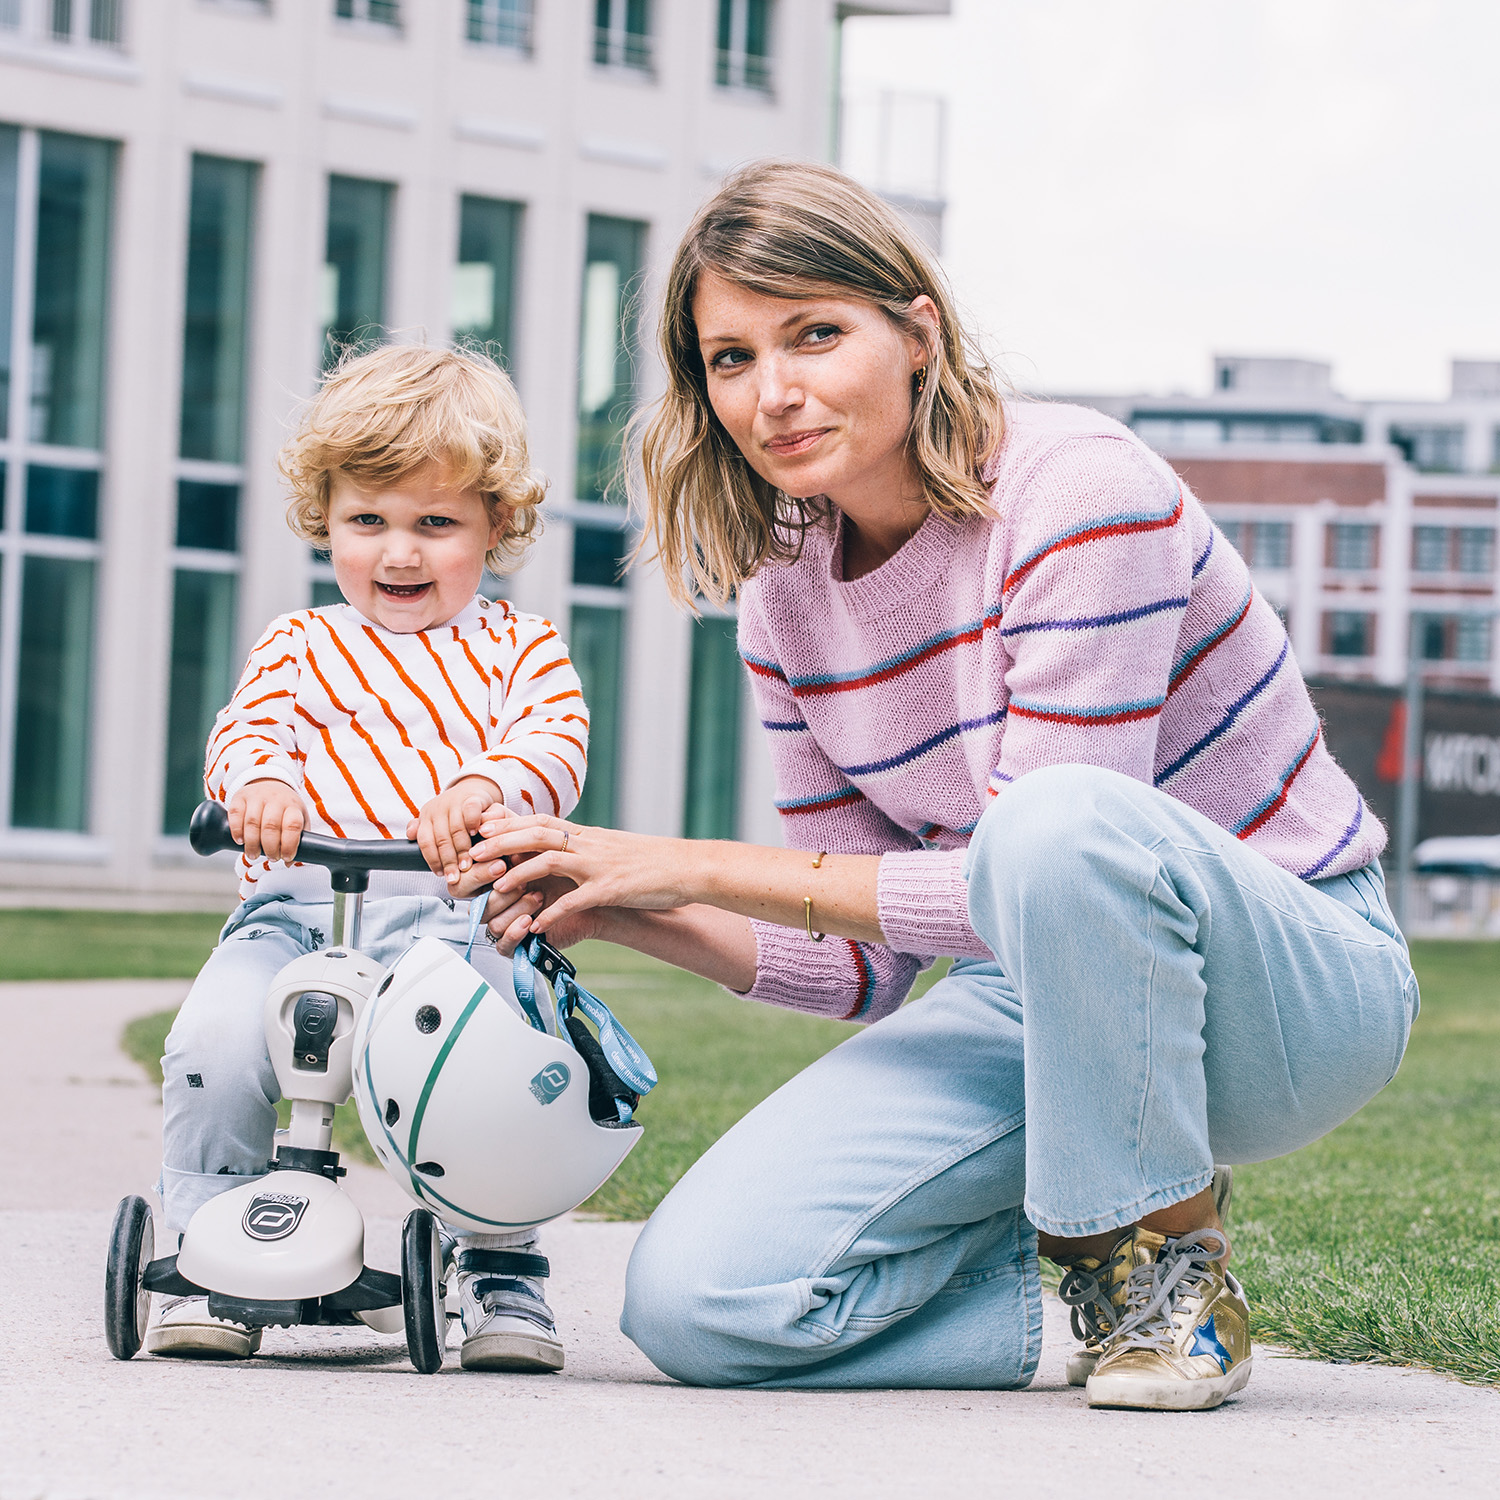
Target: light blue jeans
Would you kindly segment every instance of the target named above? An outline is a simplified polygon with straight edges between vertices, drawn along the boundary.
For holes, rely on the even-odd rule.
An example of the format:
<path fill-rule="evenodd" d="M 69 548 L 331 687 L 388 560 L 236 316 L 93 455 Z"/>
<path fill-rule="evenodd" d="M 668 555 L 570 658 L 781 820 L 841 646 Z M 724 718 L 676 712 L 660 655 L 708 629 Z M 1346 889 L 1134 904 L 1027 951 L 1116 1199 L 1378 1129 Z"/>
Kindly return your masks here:
<path fill-rule="evenodd" d="M 333 904 L 270 899 L 242 904 L 229 918 L 216 948 L 201 970 L 170 1031 L 163 1060 L 163 1164 L 159 1187 L 165 1229 L 180 1233 L 202 1202 L 263 1172 L 272 1153 L 279 1088 L 266 1047 L 263 1004 L 273 978 L 289 961 L 330 944 Z M 469 904 L 436 897 L 395 897 L 365 902 L 359 950 L 386 967 L 422 936 L 436 936 L 463 953 L 469 936 Z M 487 977 L 511 964 L 482 940 L 469 959 Z"/>
<path fill-rule="evenodd" d="M 1272 1159 L 1314 1140 L 1354 1113 L 1395 1075 L 1418 1004 L 1417 987 L 1376 866 L 1312 884 L 1299 881 L 1184 804 L 1114 772 L 1075 766 L 1035 771 L 999 795 L 978 824 L 967 868 L 971 920 L 995 961 L 962 960 L 927 995 L 836 1047 L 750 1113 L 689 1170 L 643 1229 L 630 1263 L 621 1327 L 667 1375 L 702 1385 L 1001 1388 L 1026 1385 L 1039 1359 L 1041 1320 L 1035 1229 L 1074 1237 L 1125 1225 L 1207 1188 L 1214 1163 Z"/>

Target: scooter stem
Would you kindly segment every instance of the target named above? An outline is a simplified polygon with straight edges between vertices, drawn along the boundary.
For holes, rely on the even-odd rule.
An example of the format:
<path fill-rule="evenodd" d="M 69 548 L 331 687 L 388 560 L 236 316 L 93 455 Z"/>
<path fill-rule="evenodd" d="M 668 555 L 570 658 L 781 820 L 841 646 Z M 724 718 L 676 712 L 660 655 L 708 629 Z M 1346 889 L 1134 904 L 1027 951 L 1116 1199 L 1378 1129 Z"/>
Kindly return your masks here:
<path fill-rule="evenodd" d="M 358 950 L 359 947 L 364 891 L 347 892 L 334 890 L 334 944 L 346 950 Z"/>
<path fill-rule="evenodd" d="M 289 1132 L 287 1143 L 292 1148 L 327 1152 L 331 1147 L 332 1127 L 334 1108 L 332 1104 L 302 1099 L 292 1099 Z"/>

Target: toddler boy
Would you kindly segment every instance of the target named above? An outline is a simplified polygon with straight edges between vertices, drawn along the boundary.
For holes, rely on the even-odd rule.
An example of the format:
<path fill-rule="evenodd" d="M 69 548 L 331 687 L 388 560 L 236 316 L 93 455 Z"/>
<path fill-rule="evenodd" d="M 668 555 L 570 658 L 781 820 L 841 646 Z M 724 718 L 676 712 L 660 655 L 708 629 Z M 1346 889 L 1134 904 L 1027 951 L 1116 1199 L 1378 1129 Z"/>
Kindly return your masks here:
<path fill-rule="evenodd" d="M 293 860 L 304 829 L 345 838 L 417 838 L 433 874 L 372 873 L 363 919 L 362 952 L 387 965 L 420 936 L 437 936 L 463 951 L 469 939 L 468 905 L 450 895 L 470 866 L 470 836 L 487 810 L 565 815 L 576 805 L 585 773 L 588 721 L 578 679 L 562 641 L 549 622 L 477 596 L 484 569 L 512 566 L 532 538 L 545 485 L 528 466 L 523 415 L 511 383 L 492 362 L 468 351 L 389 346 L 347 361 L 326 381 L 281 458 L 293 495 L 288 521 L 301 538 L 328 551 L 345 604 L 283 615 L 266 630 L 209 739 L 205 782 L 246 850 L 240 862 L 240 902 L 175 1021 L 163 1058 L 164 1146 L 160 1191 L 166 1230 L 179 1234 L 202 1202 L 263 1172 L 272 1151 L 278 1089 L 265 1044 L 262 1009 L 269 983 L 286 962 L 325 945 L 333 925 L 329 872 Z M 564 1354 L 537 1277 L 546 1271 L 530 1229 L 514 1235 L 459 1235 L 464 1368 L 561 1369 Z M 164 1299 L 146 1336 L 147 1351 L 167 1355 L 247 1357 L 259 1347 L 261 1331 L 209 1315 L 205 1296 Z M 482 972 L 506 962 L 484 945 L 470 958 Z"/>

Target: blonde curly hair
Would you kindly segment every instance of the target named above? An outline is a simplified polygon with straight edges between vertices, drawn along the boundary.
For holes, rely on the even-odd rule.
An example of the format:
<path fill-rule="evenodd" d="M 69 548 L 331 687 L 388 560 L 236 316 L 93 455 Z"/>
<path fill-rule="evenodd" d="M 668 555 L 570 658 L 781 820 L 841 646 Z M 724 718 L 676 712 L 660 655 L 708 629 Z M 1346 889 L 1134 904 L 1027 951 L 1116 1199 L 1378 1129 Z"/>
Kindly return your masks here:
<path fill-rule="evenodd" d="M 333 476 L 340 473 L 362 488 L 389 488 L 431 463 L 440 465 L 448 485 L 481 491 L 492 521 L 503 528 L 501 538 L 485 557 L 493 573 L 511 571 L 537 535 L 546 481 L 529 466 L 524 414 L 511 381 L 496 363 L 472 349 L 415 345 L 386 345 L 367 353 L 345 355 L 304 411 L 297 431 L 280 453 L 279 467 L 292 491 L 287 520 L 294 533 L 316 547 L 328 546 L 328 517 Z"/>
<path fill-rule="evenodd" d="M 977 341 L 963 324 L 941 271 L 913 229 L 878 196 L 830 166 L 773 159 L 754 163 L 733 174 L 699 212 L 675 253 L 667 278 L 658 335 L 668 383 L 662 399 L 636 416 L 641 463 L 630 484 L 647 526 L 636 555 L 655 554 L 673 597 L 690 606 L 696 593 L 722 603 L 766 562 L 794 560 L 808 529 L 830 522 L 827 500 L 792 498 L 756 475 L 712 410 L 692 307 L 699 279 L 707 271 L 755 293 L 788 300 L 832 296 L 866 300 L 927 349 L 928 378 L 914 383 L 908 446 L 930 506 L 954 520 L 991 514 L 984 466 L 1004 438 L 1002 391 Z M 910 313 L 911 302 L 924 294 L 937 306 L 940 324 L 934 336 Z"/>

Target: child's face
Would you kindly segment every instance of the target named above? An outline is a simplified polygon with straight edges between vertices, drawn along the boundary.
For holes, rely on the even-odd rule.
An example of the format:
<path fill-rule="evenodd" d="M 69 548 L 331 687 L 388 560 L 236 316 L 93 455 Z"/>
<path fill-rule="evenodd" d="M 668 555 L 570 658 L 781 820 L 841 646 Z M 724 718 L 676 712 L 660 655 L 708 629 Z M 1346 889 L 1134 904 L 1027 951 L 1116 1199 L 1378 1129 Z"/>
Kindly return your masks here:
<path fill-rule="evenodd" d="M 500 540 L 502 527 L 491 522 L 485 501 L 479 490 L 450 488 L 440 467 L 430 464 L 388 489 L 366 490 L 339 473 L 333 477 L 328 518 L 329 547 L 336 580 L 346 600 L 364 616 L 392 632 L 411 633 L 442 625 L 459 613 L 473 598 L 481 580 L 486 552 Z"/>

